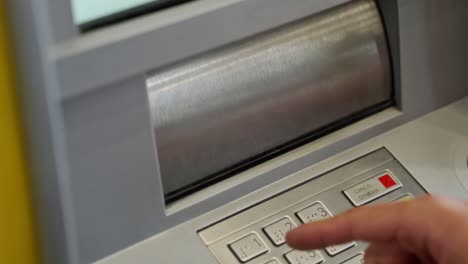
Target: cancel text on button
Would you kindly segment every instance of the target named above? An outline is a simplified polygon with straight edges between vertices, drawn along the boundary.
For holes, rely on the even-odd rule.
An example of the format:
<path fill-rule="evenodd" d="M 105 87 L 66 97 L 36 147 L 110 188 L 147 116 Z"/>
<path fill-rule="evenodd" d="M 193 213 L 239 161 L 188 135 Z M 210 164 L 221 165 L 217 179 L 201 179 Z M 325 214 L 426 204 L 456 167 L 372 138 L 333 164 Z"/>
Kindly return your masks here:
<path fill-rule="evenodd" d="M 355 206 L 359 206 L 365 204 L 382 196 L 388 193 L 401 187 L 402 186 L 396 177 L 387 172 L 383 173 L 375 176 L 344 190 L 343 192 L 346 196 Z"/>

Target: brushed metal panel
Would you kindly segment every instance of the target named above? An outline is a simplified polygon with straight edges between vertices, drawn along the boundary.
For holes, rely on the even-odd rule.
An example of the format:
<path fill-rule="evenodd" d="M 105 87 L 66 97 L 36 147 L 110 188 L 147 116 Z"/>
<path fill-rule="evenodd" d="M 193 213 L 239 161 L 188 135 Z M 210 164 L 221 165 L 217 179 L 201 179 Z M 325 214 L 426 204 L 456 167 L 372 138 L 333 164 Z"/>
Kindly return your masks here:
<path fill-rule="evenodd" d="M 263 202 L 249 209 L 234 215 L 222 221 L 215 223 L 199 232 L 200 236 L 206 245 L 210 245 L 227 236 L 239 231 L 256 222 L 271 217 L 272 214 L 278 213 L 293 205 L 308 199 L 338 185 L 360 176 L 381 172 L 383 168 L 388 168 L 384 165 L 391 163 L 394 159 L 387 150 L 382 148 L 362 157 L 357 160 L 329 172 L 325 173 L 326 175 L 300 185 L 278 196 Z M 342 198 L 346 199 L 343 194 Z M 307 173 L 306 171 L 301 173 Z"/>
<path fill-rule="evenodd" d="M 389 99 L 392 91 L 389 58 L 385 36 L 378 11 L 373 1 L 363 0 L 348 3 L 276 30 L 177 65 L 159 72 L 147 80 L 148 93 L 157 148 L 165 194 L 169 193 L 246 159 L 272 149 L 279 145 L 323 127 L 330 123 Z"/>
<path fill-rule="evenodd" d="M 276 247 L 264 232 L 263 228 L 280 219 L 286 217 L 290 218 L 295 226 L 303 223 L 301 214 L 312 206 L 318 204 L 327 210 L 327 216 L 340 214 L 354 207 L 350 200 L 343 192 L 352 186 L 365 182 L 384 172 L 390 173 L 395 180 L 401 184 L 401 188 L 395 189 L 369 203 L 373 204 L 393 201 L 407 194 L 417 197 L 426 194 L 425 190 L 393 156 L 386 148 L 381 148 L 342 166 L 325 173 L 321 177 L 315 178 L 263 202 L 238 213 L 199 231 L 199 235 L 219 262 L 225 264 L 238 264 L 239 262 L 227 245 L 251 233 L 258 233 L 260 241 L 264 241 L 269 250 L 266 254 L 259 256 L 249 262 L 249 264 L 263 264 L 270 258 L 281 258 L 292 250 L 285 244 Z M 332 256 L 327 252 L 327 248 L 317 250 L 324 258 L 324 263 L 341 263 L 359 253 L 365 251 L 367 244 L 361 241 L 355 241 L 354 246 L 338 254 Z M 316 221 L 321 220 L 319 216 L 310 221 Z M 312 212 L 318 212 L 316 207 Z M 307 170 L 300 172 L 306 174 Z"/>

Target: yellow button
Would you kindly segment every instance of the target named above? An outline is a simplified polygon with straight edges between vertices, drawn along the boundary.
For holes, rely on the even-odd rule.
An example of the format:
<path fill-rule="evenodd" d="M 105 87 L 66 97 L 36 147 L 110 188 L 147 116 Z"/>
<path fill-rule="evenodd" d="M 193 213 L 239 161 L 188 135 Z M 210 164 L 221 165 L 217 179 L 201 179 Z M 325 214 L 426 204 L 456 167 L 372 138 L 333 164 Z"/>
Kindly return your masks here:
<path fill-rule="evenodd" d="M 414 197 L 412 195 L 408 194 L 405 195 L 401 197 L 396 199 L 395 201 L 410 201 L 414 199 Z"/>

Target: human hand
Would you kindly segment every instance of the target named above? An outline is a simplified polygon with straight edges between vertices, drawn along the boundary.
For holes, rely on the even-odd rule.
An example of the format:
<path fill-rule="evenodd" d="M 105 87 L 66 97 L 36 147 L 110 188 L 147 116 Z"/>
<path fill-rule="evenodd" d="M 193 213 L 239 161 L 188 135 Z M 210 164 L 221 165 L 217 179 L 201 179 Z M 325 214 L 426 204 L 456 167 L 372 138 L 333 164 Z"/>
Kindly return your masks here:
<path fill-rule="evenodd" d="M 359 207 L 332 218 L 303 225 L 289 232 L 286 237 L 287 243 L 293 248 L 301 250 L 317 249 L 344 243 L 355 240 L 366 241 L 370 243 L 365 253 L 365 263 L 378 264 L 390 264 L 397 263 L 401 264 L 412 263 L 430 264 L 435 263 L 441 264 L 468 263 L 468 204 L 462 201 L 448 198 L 433 196 L 426 196 L 415 200 Z"/>

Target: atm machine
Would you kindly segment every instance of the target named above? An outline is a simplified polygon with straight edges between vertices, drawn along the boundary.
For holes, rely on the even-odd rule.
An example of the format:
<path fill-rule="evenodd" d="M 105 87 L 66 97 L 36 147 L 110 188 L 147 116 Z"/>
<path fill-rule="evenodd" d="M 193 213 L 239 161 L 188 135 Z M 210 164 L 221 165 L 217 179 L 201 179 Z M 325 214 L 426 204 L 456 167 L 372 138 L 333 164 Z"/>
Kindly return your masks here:
<path fill-rule="evenodd" d="M 468 34 L 468 2 L 460 0 L 327 0 L 315 1 L 248 0 L 144 1 L 24 0 L 9 2 L 16 47 L 36 204 L 44 263 L 89 263 L 112 264 L 138 263 L 273 264 L 318 263 L 359 263 L 367 244 L 359 241 L 309 252 L 292 251 L 284 242 L 284 234 L 294 226 L 328 217 L 358 206 L 417 197 L 430 192 L 468 199 Z"/>

